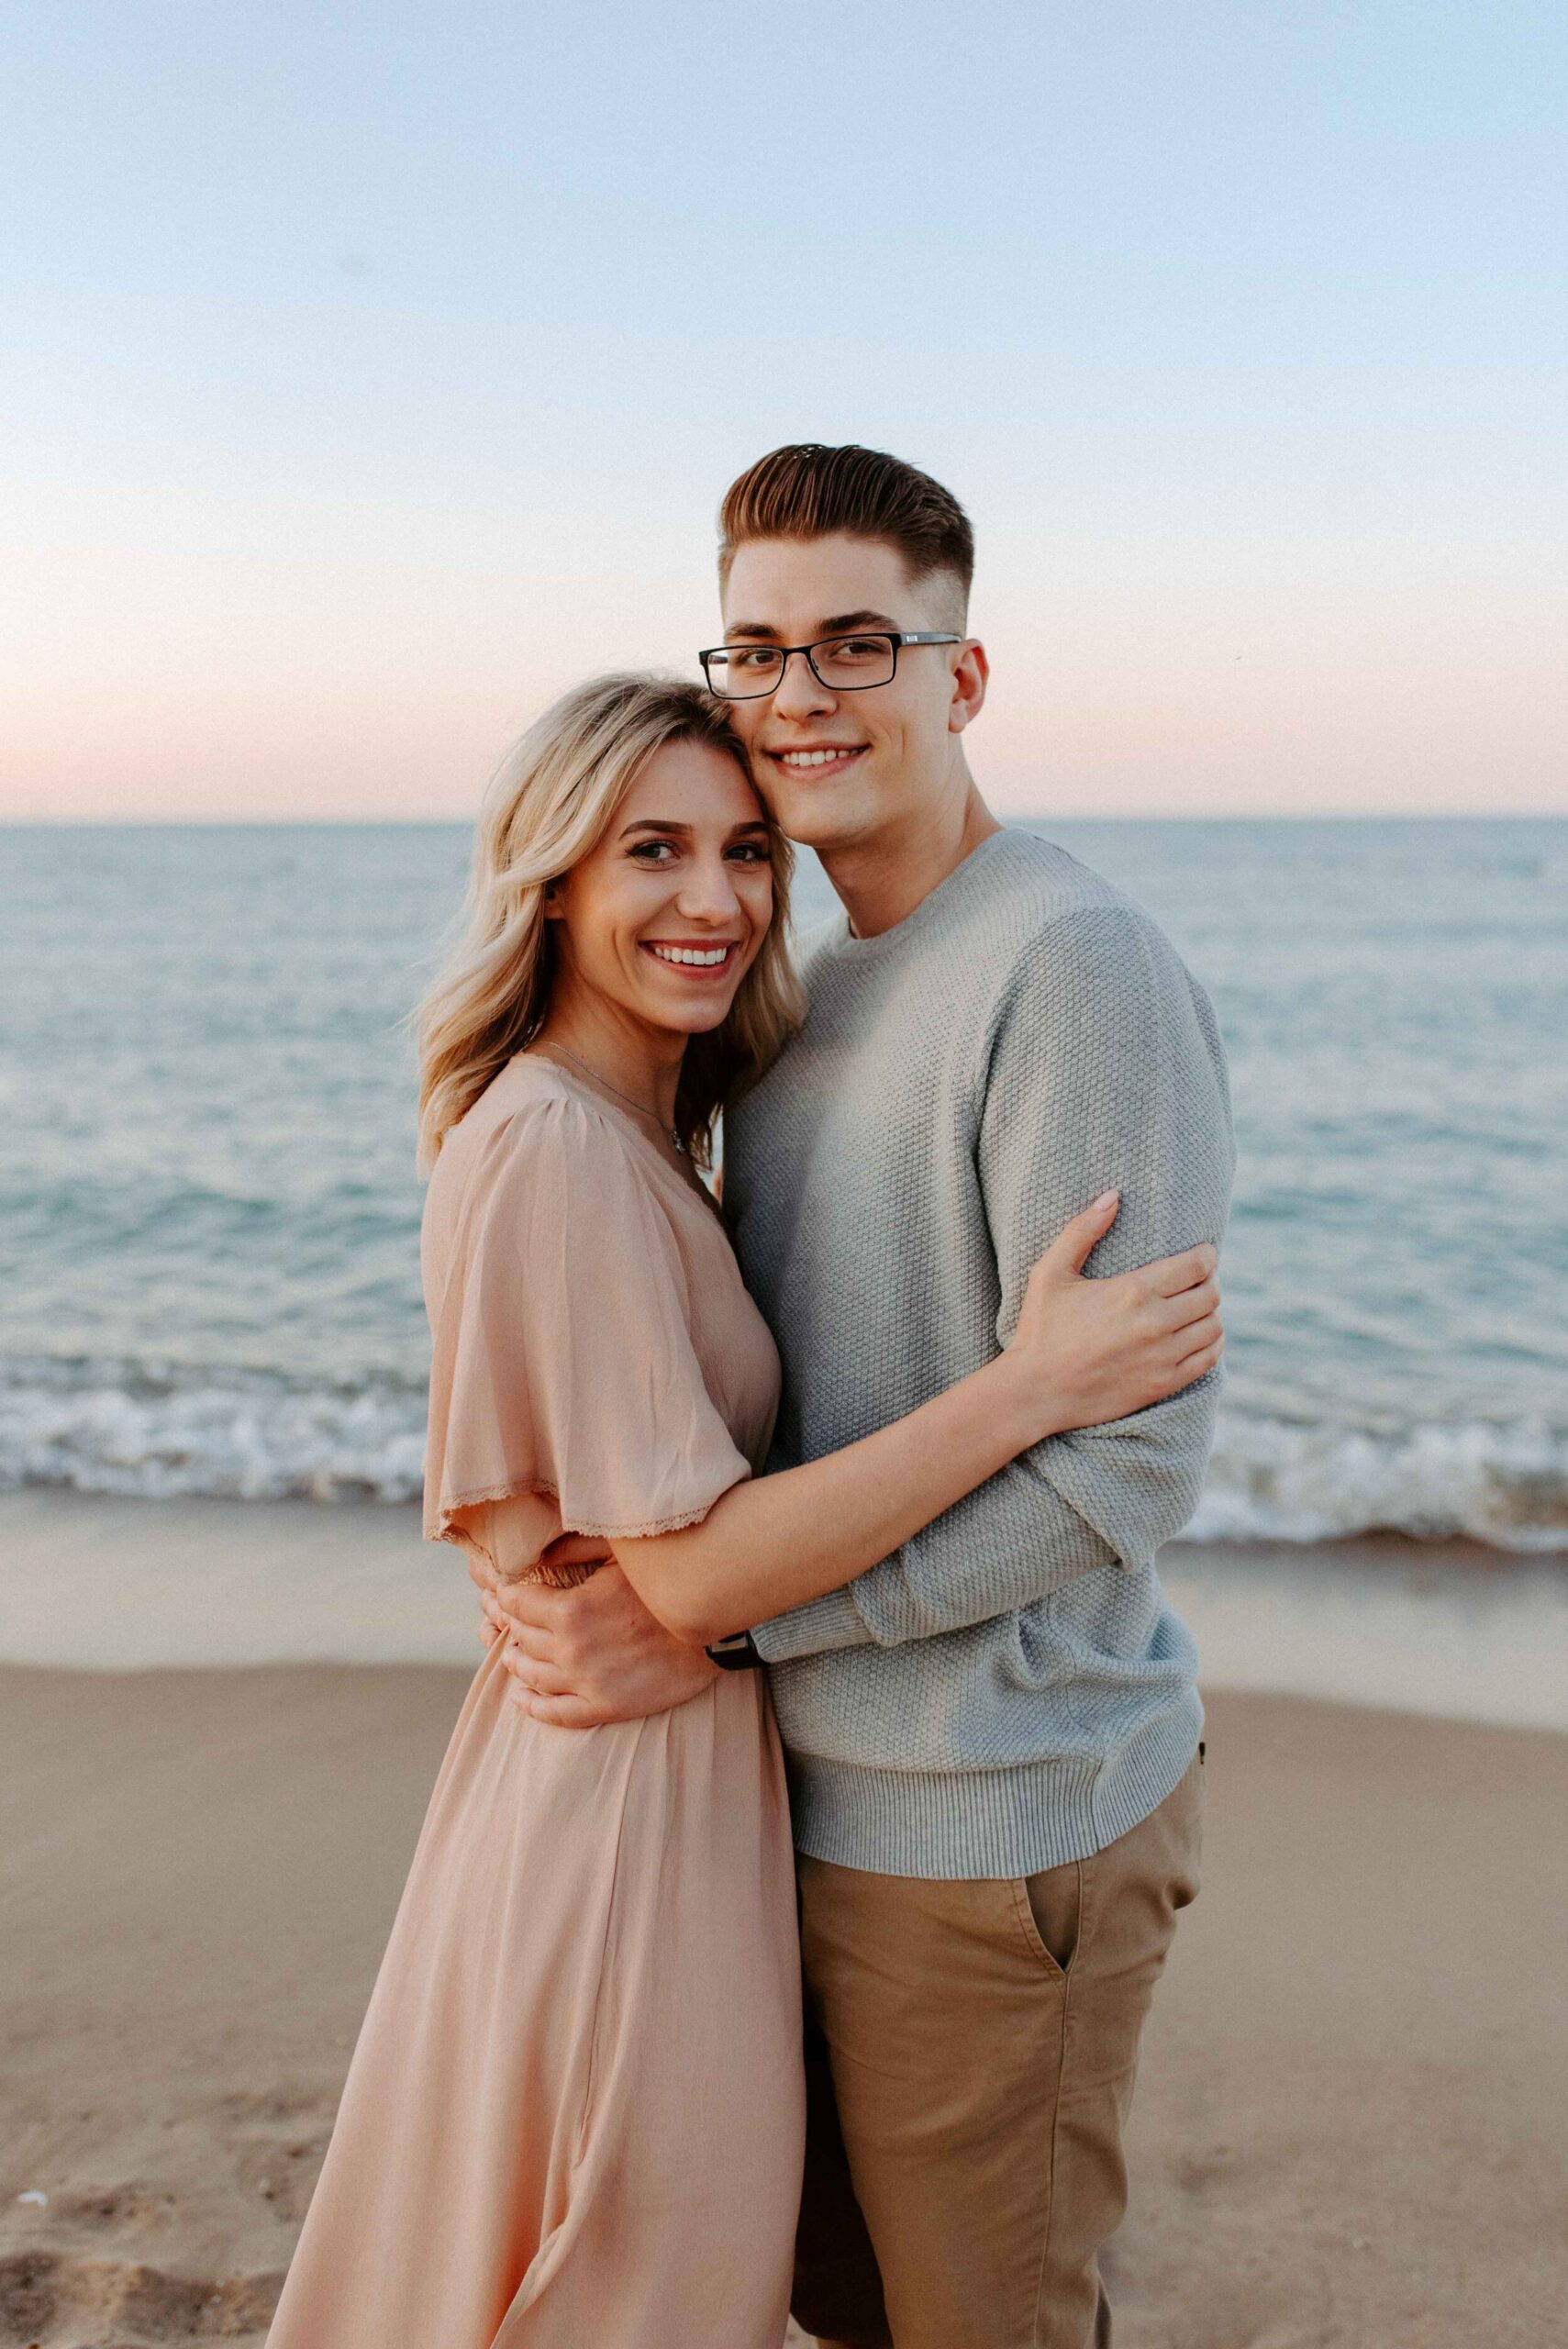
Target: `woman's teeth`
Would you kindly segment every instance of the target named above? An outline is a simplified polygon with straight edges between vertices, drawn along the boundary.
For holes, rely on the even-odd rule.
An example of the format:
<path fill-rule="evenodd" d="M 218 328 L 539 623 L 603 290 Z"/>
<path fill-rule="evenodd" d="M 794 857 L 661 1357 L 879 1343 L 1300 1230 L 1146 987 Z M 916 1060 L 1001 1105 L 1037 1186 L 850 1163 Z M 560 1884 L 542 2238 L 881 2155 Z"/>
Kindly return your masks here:
<path fill-rule="evenodd" d="M 658 958 L 668 963 L 696 967 L 715 967 L 726 962 L 731 951 L 728 944 L 706 950 L 685 949 L 653 944 L 650 951 Z"/>

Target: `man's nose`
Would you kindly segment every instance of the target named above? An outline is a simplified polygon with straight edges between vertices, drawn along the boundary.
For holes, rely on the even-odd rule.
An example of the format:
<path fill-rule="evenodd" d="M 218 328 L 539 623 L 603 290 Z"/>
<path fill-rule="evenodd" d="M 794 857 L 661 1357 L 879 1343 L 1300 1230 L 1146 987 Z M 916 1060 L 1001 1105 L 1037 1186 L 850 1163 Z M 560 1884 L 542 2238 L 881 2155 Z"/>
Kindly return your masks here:
<path fill-rule="evenodd" d="M 795 651 L 787 657 L 783 676 L 773 696 L 775 712 L 796 718 L 833 707 L 833 696 L 816 675 L 804 651 Z"/>

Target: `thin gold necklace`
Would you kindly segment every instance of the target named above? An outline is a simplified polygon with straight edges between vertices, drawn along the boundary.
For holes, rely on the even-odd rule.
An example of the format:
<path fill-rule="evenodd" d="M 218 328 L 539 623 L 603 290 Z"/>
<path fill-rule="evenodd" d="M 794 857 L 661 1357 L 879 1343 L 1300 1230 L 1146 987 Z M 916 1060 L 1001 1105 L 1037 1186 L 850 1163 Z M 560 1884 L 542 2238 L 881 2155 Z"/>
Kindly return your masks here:
<path fill-rule="evenodd" d="M 638 1114 L 658 1125 L 666 1132 L 673 1146 L 683 1156 L 687 1154 L 686 1146 L 677 1128 L 673 1124 L 666 1129 L 657 1112 L 638 1102 L 596 1069 L 591 1066 L 557 1040 L 550 1040 L 551 1048 L 562 1054 L 584 1073 L 614 1095 Z"/>

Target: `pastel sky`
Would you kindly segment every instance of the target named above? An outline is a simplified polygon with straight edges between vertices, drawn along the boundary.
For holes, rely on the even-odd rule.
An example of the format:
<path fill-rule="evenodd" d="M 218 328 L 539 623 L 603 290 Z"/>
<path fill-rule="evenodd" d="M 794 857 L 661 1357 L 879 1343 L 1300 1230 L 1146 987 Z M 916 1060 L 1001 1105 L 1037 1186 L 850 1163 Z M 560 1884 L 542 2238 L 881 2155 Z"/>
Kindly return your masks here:
<path fill-rule="evenodd" d="M 971 740 L 976 774 L 1000 808 L 1038 813 L 1568 810 L 1568 529 L 1562 424 L 1568 410 L 1568 10 L 1441 0 L 1170 0 L 776 6 L 302 0 L 28 0 L 0 32 L 7 132 L 0 154 L 0 488 L 6 514 L 0 607 L 0 809 L 25 818 L 462 816 L 507 740 L 552 691 L 592 668 L 646 662 L 685 669 L 715 629 L 713 510 L 733 473 L 781 440 L 861 440 L 926 464 L 968 504 L 981 545 L 973 621 L 995 662 L 994 698 Z"/>

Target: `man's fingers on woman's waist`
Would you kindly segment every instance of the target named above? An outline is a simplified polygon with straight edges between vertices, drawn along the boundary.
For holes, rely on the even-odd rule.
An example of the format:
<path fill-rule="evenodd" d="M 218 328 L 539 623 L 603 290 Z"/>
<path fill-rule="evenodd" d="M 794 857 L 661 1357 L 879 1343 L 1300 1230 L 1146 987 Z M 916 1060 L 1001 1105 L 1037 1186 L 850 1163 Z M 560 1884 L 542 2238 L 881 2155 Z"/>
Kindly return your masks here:
<path fill-rule="evenodd" d="M 505 1637 L 518 1653 L 541 1661 L 555 1655 L 559 1634 L 552 1628 L 543 1628 L 520 1616 L 506 1598 L 487 1598 L 481 1601 L 482 1611 L 494 1633 Z"/>
<path fill-rule="evenodd" d="M 509 1654 L 536 1664 L 556 1665 L 559 1660 L 550 1642 L 526 1628 L 520 1628 L 508 1623 L 502 1627 Z"/>
<path fill-rule="evenodd" d="M 539 1694 L 557 1697 L 576 1694 L 570 1678 L 557 1668 L 523 1654 L 508 1642 L 502 1658 L 503 1667 L 513 1680 Z"/>
<path fill-rule="evenodd" d="M 559 1664 L 557 1646 L 548 1634 L 542 1634 L 533 1628 L 503 1620 L 499 1628 L 507 1640 L 510 1653 L 528 1661 L 554 1667 Z"/>
<path fill-rule="evenodd" d="M 533 1629 L 541 1628 L 540 1618 L 549 1618 L 549 1611 L 535 1605 L 535 1595 L 542 1586 L 530 1584 L 515 1584 L 482 1594 L 480 1604 L 483 1610 L 496 1623 L 508 1630 L 522 1626 Z M 567 1594 L 550 1591 L 547 1596 L 557 1597 Z"/>
<path fill-rule="evenodd" d="M 581 1698 L 573 1696 L 552 1697 L 537 1695 L 514 1682 L 506 1691 L 507 1698 L 534 1720 L 558 1726 L 580 1729 L 599 1725 L 602 1717 L 598 1710 Z"/>
<path fill-rule="evenodd" d="M 519 1581 L 506 1585 L 498 1595 L 498 1601 L 511 1623 L 534 1627 L 542 1631 L 559 1629 L 576 1613 L 583 1603 L 583 1594 L 592 1586 L 589 1583 L 560 1588 L 543 1583 Z"/>

